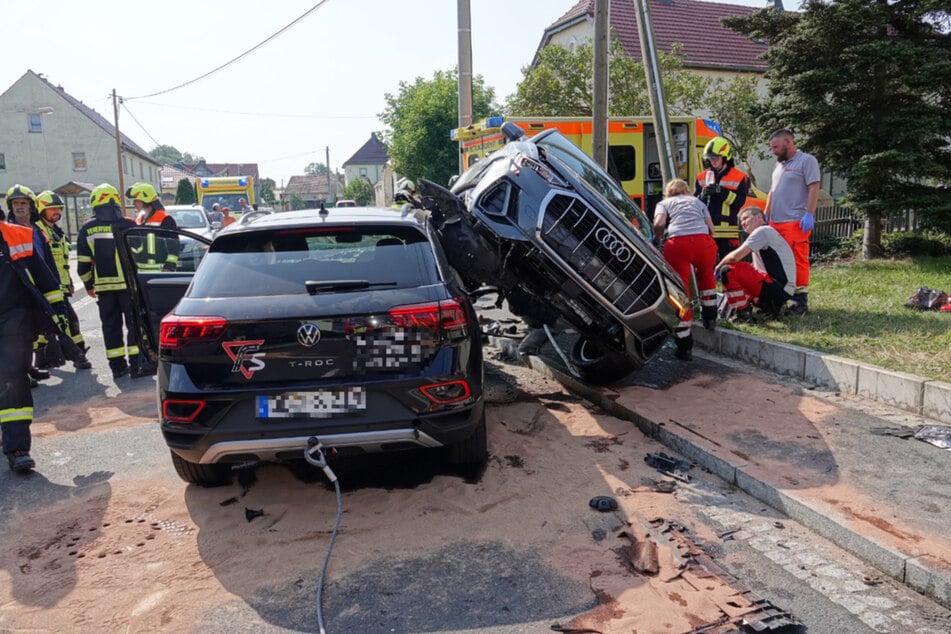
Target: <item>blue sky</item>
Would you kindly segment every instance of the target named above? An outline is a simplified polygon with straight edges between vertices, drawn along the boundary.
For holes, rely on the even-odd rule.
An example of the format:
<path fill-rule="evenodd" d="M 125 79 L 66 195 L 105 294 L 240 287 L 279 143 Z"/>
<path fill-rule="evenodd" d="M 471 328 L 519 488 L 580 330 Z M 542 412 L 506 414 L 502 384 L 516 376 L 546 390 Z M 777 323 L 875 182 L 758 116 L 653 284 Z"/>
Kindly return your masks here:
<path fill-rule="evenodd" d="M 57 0 L 5 0 L 3 13 L 5 54 L 0 70 L 0 90 L 4 90 L 30 68 L 112 120 L 111 90 L 128 99 L 120 113 L 120 129 L 147 150 L 160 143 L 202 156 L 212 162 L 257 162 L 261 173 L 280 184 L 312 162 L 325 162 L 329 146 L 331 167 L 338 168 L 376 131 L 384 128 L 377 115 L 385 109 L 385 93 L 398 94 L 399 82 L 431 77 L 436 70 L 448 70 L 457 64 L 457 2 L 446 0 L 330 0 L 272 41 L 235 63 L 205 79 L 163 95 L 143 97 L 195 79 L 253 47 L 316 5 L 319 0 L 282 0 L 268 4 L 253 0 L 203 1 L 166 0 L 149 4 L 114 0 L 61 1 Z M 543 29 L 573 6 L 576 0 L 471 0 L 473 68 L 494 89 L 500 102 L 515 89 L 540 40 Z M 764 7 L 768 0 L 733 0 L 732 4 Z"/>

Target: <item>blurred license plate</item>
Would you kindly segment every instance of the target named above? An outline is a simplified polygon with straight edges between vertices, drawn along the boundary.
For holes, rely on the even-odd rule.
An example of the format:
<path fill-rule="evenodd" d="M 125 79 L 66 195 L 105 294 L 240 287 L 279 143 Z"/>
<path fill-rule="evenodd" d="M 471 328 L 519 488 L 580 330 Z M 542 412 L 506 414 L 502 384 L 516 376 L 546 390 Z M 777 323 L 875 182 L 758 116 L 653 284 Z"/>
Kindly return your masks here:
<path fill-rule="evenodd" d="M 337 390 L 325 390 L 306 392 L 295 392 L 272 396 L 257 396 L 257 418 L 286 418 L 309 417 L 321 418 L 350 413 L 367 409 L 367 394 L 365 388 L 357 387 Z"/>

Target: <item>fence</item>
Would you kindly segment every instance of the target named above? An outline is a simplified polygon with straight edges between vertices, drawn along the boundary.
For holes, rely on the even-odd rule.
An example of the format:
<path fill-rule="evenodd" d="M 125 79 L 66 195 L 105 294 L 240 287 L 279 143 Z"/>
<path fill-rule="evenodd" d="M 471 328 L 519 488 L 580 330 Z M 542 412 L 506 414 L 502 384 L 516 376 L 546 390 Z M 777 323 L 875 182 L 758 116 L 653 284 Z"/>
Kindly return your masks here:
<path fill-rule="evenodd" d="M 840 242 L 848 238 L 858 229 L 864 227 L 864 217 L 856 216 L 853 211 L 846 207 L 838 205 L 817 207 L 814 228 L 810 239 L 811 244 L 810 255 L 814 256 L 833 247 Z M 912 210 L 904 210 L 882 220 L 882 233 L 913 231 L 920 229 L 922 223 L 920 217 Z"/>

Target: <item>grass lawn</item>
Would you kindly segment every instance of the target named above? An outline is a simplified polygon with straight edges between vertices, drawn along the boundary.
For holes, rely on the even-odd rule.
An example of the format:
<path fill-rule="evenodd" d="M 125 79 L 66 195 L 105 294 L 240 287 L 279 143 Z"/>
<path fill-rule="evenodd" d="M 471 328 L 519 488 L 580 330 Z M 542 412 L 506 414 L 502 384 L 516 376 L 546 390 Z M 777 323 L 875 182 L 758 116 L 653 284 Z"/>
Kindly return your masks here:
<path fill-rule="evenodd" d="M 775 340 L 833 354 L 885 368 L 951 383 L 951 312 L 917 311 L 903 307 L 905 303 L 921 285 L 951 293 L 951 257 L 845 262 L 812 265 L 809 298 L 810 313 L 801 317 L 787 315 L 781 320 L 750 325 L 742 324 L 724 326 Z"/>

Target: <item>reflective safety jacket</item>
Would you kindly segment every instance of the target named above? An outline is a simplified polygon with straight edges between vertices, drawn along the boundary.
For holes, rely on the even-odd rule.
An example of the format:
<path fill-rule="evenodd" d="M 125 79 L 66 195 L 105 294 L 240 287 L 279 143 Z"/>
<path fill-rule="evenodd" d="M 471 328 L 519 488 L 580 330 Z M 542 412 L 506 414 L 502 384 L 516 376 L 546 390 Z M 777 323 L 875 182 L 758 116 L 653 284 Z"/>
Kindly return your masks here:
<path fill-rule="evenodd" d="M 116 210 L 107 205 L 94 208 L 95 217 L 82 226 L 77 237 L 77 272 L 87 290 L 94 290 L 97 294 L 103 292 L 126 290 L 127 286 L 119 262 L 115 244 L 114 230 L 134 226 L 134 221 L 117 214 Z"/>
<path fill-rule="evenodd" d="M 707 174 L 713 173 L 715 183 L 721 186 L 721 192 L 702 199 L 707 204 L 714 226 L 714 239 L 729 238 L 735 239 L 739 237 L 738 220 L 738 214 L 746 202 L 750 187 L 749 177 L 735 166 L 722 173 L 718 173 L 710 168 L 699 174 L 696 181 L 695 196 L 701 197 L 701 192 L 707 181 Z"/>
<path fill-rule="evenodd" d="M 54 272 L 60 283 L 61 289 L 66 296 L 70 295 L 71 278 L 69 271 L 69 260 L 70 244 L 63 230 L 57 225 L 48 225 L 41 220 L 35 224 L 45 235 L 51 252 Z"/>
<path fill-rule="evenodd" d="M 65 312 L 64 297 L 58 281 L 50 270 L 34 252 L 33 229 L 0 221 L 0 315 L 10 309 L 32 305 L 41 317 L 42 322 L 37 325 L 39 331 L 51 333 L 59 330 L 53 318 L 53 314 Z"/>
<path fill-rule="evenodd" d="M 177 265 L 181 248 L 179 241 L 171 237 L 163 238 L 149 233 L 141 245 L 132 247 L 138 270 L 142 271 L 175 270 Z M 156 226 L 163 229 L 176 230 L 177 226 L 175 220 L 162 209 L 156 209 L 147 215 L 137 220 L 137 224 Z"/>

